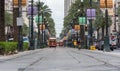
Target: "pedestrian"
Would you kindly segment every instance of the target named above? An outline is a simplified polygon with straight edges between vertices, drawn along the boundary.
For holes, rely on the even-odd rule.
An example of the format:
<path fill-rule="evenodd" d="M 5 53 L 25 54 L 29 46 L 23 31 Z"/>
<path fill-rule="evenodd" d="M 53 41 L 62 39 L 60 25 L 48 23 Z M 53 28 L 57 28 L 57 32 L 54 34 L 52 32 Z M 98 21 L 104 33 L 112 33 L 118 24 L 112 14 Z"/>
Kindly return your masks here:
<path fill-rule="evenodd" d="M 74 43 L 74 47 L 75 49 L 77 45 L 77 41 L 75 39 Z"/>

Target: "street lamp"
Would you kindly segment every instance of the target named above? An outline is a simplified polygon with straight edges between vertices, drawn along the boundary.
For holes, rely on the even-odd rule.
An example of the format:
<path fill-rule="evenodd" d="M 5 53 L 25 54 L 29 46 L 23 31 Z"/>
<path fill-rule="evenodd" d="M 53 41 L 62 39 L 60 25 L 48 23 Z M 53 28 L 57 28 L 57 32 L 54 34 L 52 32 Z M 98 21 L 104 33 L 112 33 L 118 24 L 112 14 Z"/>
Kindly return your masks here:
<path fill-rule="evenodd" d="M 80 30 L 81 37 L 80 35 L 81 39 L 80 41 L 81 43 L 81 48 L 84 48 L 84 38 L 85 40 L 84 33 L 85 33 L 84 30 L 84 25 L 86 24 L 85 20 L 86 18 L 84 14 L 82 13 L 84 13 L 83 6 L 84 8 L 83 1 L 84 0 L 81 0 L 81 12 L 80 16 L 82 17 L 79 17 Z"/>
<path fill-rule="evenodd" d="M 40 12 L 39 14 L 40 10 L 40 0 L 39 0 L 38 7 L 38 24 L 37 22 L 38 28 L 38 35 L 37 44 L 37 48 L 41 47 L 40 46 Z"/>
<path fill-rule="evenodd" d="M 115 8 L 114 13 L 115 11 L 114 15 L 115 19 L 114 17 L 114 32 L 117 32 L 116 27 L 116 18 L 117 14 L 116 13 L 116 2 L 114 5 L 114 10 Z"/>
<path fill-rule="evenodd" d="M 43 27 L 43 45 L 47 44 L 45 42 L 46 35 L 45 34 L 45 30 L 46 26 L 45 27 L 44 29 Z M 46 25 L 46 21 L 46 17 L 44 17 L 43 21 L 44 19 L 43 24 L 44 25 Z"/>
<path fill-rule="evenodd" d="M 31 14 L 31 33 L 30 46 L 30 50 L 34 50 L 34 44 L 33 31 L 33 0 L 31 0 L 31 9 L 32 7 Z"/>
<path fill-rule="evenodd" d="M 92 39 L 93 35 L 92 23 L 92 19 L 89 19 L 90 24 L 89 27 L 90 33 L 89 31 L 90 34 L 89 46 L 90 45 L 89 47 L 93 45 L 93 37 Z M 90 0 L 90 9 L 93 9 L 92 8 L 92 0 Z M 91 10 L 90 11 L 91 14 Z M 91 16 L 92 18 L 92 15 Z"/>
<path fill-rule="evenodd" d="M 104 50 L 109 52 L 110 50 L 109 42 L 109 38 L 108 27 L 109 27 L 108 24 L 108 15 L 107 4 L 107 0 L 105 0 L 105 6 L 106 8 L 105 13 L 105 17 L 106 29 L 106 35 L 104 39 Z"/>
<path fill-rule="evenodd" d="M 89 35 L 88 33 L 89 41 L 89 49 L 91 45 L 92 47 L 93 43 L 93 33 L 92 24 L 92 20 L 95 19 L 96 14 L 96 10 L 94 9 L 92 9 L 92 0 L 90 0 L 90 9 L 87 9 L 86 16 L 87 14 L 87 19 L 88 19 L 90 24 L 89 25 Z"/>
<path fill-rule="evenodd" d="M 19 13 L 19 15 L 17 19 L 18 31 L 19 31 L 18 34 L 18 51 L 22 51 L 23 49 L 23 42 L 22 29 L 23 22 L 20 23 L 20 19 L 22 22 L 22 17 L 21 19 L 22 15 L 22 2 L 21 4 L 22 0 L 18 0 Z"/>

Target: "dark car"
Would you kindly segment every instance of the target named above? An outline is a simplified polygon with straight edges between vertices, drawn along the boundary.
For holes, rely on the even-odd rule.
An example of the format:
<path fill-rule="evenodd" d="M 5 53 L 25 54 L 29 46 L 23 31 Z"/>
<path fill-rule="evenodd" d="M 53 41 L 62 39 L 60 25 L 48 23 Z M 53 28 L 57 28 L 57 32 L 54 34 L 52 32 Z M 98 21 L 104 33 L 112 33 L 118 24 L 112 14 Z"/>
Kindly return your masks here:
<path fill-rule="evenodd" d="M 104 48 L 104 41 L 101 41 L 97 42 L 97 43 L 95 47 L 99 50 L 103 50 Z M 113 46 L 109 44 L 110 46 L 110 50 L 113 51 L 114 49 L 114 47 Z"/>

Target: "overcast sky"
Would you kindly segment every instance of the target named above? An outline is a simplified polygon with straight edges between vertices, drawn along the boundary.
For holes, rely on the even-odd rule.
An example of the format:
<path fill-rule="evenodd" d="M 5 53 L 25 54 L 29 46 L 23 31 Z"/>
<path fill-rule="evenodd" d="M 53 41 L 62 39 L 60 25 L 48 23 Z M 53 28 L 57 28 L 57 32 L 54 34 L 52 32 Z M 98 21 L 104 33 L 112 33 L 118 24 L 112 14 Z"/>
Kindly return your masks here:
<path fill-rule="evenodd" d="M 49 7 L 52 11 L 53 13 L 52 14 L 52 18 L 54 19 L 55 23 L 55 25 L 57 36 L 58 37 L 63 27 L 63 23 L 64 13 L 64 0 L 40 0 L 42 1 L 49 6 Z M 38 0 L 36 0 L 36 1 L 37 1 Z"/>

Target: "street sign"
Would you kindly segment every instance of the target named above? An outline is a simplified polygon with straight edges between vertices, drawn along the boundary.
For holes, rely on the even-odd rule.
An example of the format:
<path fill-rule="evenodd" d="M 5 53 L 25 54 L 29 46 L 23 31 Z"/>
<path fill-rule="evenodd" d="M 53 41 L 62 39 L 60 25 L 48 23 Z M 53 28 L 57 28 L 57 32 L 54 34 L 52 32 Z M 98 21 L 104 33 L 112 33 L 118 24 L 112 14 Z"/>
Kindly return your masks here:
<path fill-rule="evenodd" d="M 42 25 L 40 25 L 40 30 L 45 30 L 45 28 L 46 28 L 44 24 Z"/>
<path fill-rule="evenodd" d="M 86 23 L 86 17 L 79 17 L 79 25 L 85 25 Z"/>
<path fill-rule="evenodd" d="M 86 30 L 85 35 L 88 35 L 88 32 Z"/>
<path fill-rule="evenodd" d="M 23 18 L 21 17 L 17 17 L 17 26 L 23 26 Z"/>
<path fill-rule="evenodd" d="M 38 14 L 35 18 L 35 21 L 37 24 L 39 19 L 39 24 L 42 24 L 42 16 L 39 16 L 38 18 Z"/>

